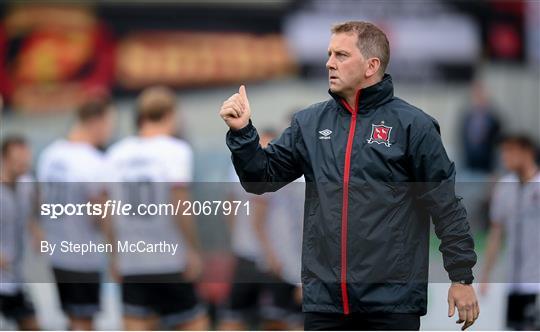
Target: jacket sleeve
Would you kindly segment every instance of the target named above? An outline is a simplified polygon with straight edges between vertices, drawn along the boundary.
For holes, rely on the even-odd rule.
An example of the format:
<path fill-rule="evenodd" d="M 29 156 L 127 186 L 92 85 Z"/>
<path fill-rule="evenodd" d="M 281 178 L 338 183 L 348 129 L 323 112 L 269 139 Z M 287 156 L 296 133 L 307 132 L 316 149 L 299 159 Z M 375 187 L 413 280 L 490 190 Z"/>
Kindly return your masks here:
<path fill-rule="evenodd" d="M 444 267 L 452 281 L 467 280 L 473 280 L 472 268 L 475 264 L 477 259 L 474 249 L 474 242 L 471 234 L 466 211 L 459 198 L 455 195 L 455 165 L 449 159 L 442 143 L 438 123 L 434 120 L 418 128 L 412 135 L 410 149 L 410 156 L 413 168 L 415 186 L 418 190 L 417 195 L 420 204 L 432 218 L 436 235 L 442 241 L 439 249 L 443 255 Z"/>
<path fill-rule="evenodd" d="M 226 136 L 226 143 L 232 154 L 232 159 L 236 172 L 240 179 L 242 185 L 247 192 L 258 194 L 275 191 L 298 178 L 302 175 L 302 172 L 295 149 L 296 140 L 295 135 L 297 128 L 294 118 L 290 126 L 284 131 L 279 138 L 271 143 L 264 150 L 259 143 L 259 137 L 257 131 L 250 121 L 247 126 L 237 131 L 233 131 L 229 130 Z"/>

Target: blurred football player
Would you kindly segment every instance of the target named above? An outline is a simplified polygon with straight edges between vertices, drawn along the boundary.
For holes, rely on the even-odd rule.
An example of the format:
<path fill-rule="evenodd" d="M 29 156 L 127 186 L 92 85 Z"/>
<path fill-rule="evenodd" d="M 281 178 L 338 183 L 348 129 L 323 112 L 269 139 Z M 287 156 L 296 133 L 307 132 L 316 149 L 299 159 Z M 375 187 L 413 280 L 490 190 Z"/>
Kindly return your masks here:
<path fill-rule="evenodd" d="M 299 283 L 301 241 L 302 203 L 294 199 L 286 190 L 277 195 L 258 196 L 245 193 L 239 185 L 230 194 L 229 200 L 249 200 L 253 206 L 253 216 L 240 214 L 230 218 L 232 248 L 237 260 L 231 293 L 227 302 L 220 311 L 221 329 L 228 330 L 244 330 L 257 325 L 263 329 L 294 329 L 298 324 L 291 324 L 293 314 L 300 311 L 299 302 L 294 300 L 300 292 L 295 285 Z M 261 146 L 267 146 L 270 141 L 276 137 L 276 130 L 268 128 L 262 131 L 260 139 Z M 230 182 L 239 182 L 237 175 L 231 169 Z M 291 211 L 300 211 L 300 215 L 292 218 L 289 213 Z M 298 278 L 295 278 L 295 268 L 297 268 Z M 299 196 L 303 200 L 303 191 Z"/>
<path fill-rule="evenodd" d="M 507 307 L 506 322 L 508 328 L 518 330 L 532 330 L 540 327 L 535 325 L 540 313 L 536 307 L 540 292 L 540 271 L 538 257 L 540 250 L 540 173 L 539 166 L 535 160 L 535 145 L 531 139 L 522 135 L 514 135 L 503 138 L 501 147 L 503 165 L 510 173 L 500 179 L 496 186 L 492 197 L 490 214 L 491 224 L 488 237 L 485 261 L 482 275 L 480 293 L 486 295 L 489 285 L 489 277 L 498 256 L 504 234 L 506 235 L 510 276 Z"/>
<path fill-rule="evenodd" d="M 112 132 L 114 120 L 114 110 L 109 100 L 100 97 L 86 102 L 77 110 L 77 120 L 66 137 L 55 141 L 42 152 L 37 165 L 37 178 L 40 184 L 40 200 L 42 204 L 64 204 L 96 203 L 103 202 L 106 190 L 104 183 L 107 174 L 104 155 L 100 149 L 108 142 Z M 63 311 L 68 316 L 70 329 L 79 330 L 92 329 L 92 322 L 100 307 L 100 282 L 105 262 L 103 255 L 96 252 L 88 253 L 83 256 L 74 252 L 61 252 L 57 249 L 51 256 L 51 263 L 57 285 L 59 297 Z M 85 215 L 62 215 L 55 219 L 42 215 L 41 222 L 47 242 L 59 245 L 63 241 L 70 241 L 75 244 L 92 242 L 97 243 L 103 242 L 103 223 L 99 216 Z"/>
<path fill-rule="evenodd" d="M 143 252 L 127 253 L 117 253 L 118 270 L 122 279 L 122 295 L 124 319 L 124 328 L 130 330 L 156 329 L 161 326 L 170 329 L 204 330 L 208 328 L 208 319 L 205 307 L 200 303 L 192 281 L 201 273 L 201 261 L 198 251 L 198 243 L 195 227 L 191 218 L 180 212 L 178 216 L 164 215 L 141 215 L 118 217 L 114 218 L 115 239 L 121 243 L 144 241 L 148 243 L 166 242 L 172 244 L 178 244 L 178 251 L 172 255 L 168 253 L 160 254 Z M 189 187 L 193 179 L 193 151 L 188 143 L 173 136 L 176 130 L 175 118 L 176 98 L 172 91 L 164 87 L 152 87 L 143 91 L 137 100 L 137 135 L 125 138 L 112 146 L 108 154 L 108 159 L 114 174 L 114 181 L 118 183 L 112 191 L 112 198 L 137 206 L 148 204 L 173 203 L 190 200 Z"/>
<path fill-rule="evenodd" d="M 24 192 L 23 183 L 18 182 L 19 178 L 28 172 L 31 164 L 31 151 L 25 140 L 21 137 L 12 136 L 4 139 L 1 146 L 0 189 L 0 225 L 1 229 L 0 236 L 0 273 L 1 277 L 0 290 L 0 311 L 5 318 L 15 321 L 19 329 L 26 330 L 39 330 L 36 319 L 34 309 L 23 289 L 22 263 L 25 229 L 28 225 L 27 220 L 29 216 L 24 205 L 29 200 Z"/>

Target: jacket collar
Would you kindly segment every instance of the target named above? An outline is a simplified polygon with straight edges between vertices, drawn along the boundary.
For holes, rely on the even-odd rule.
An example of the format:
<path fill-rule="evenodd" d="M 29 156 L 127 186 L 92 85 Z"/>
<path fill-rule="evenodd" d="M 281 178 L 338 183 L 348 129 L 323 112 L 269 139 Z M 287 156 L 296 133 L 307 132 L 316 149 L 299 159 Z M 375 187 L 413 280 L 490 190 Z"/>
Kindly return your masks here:
<path fill-rule="evenodd" d="M 368 113 L 368 111 L 381 105 L 393 98 L 393 85 L 391 76 L 389 74 L 385 74 L 380 82 L 358 91 L 356 95 L 358 108 L 356 110 L 358 113 L 363 114 Z M 346 103 L 343 98 L 335 94 L 328 90 L 328 92 L 338 104 L 348 112 L 350 112 L 345 105 Z M 355 107 L 355 105 L 350 105 L 350 107 Z"/>

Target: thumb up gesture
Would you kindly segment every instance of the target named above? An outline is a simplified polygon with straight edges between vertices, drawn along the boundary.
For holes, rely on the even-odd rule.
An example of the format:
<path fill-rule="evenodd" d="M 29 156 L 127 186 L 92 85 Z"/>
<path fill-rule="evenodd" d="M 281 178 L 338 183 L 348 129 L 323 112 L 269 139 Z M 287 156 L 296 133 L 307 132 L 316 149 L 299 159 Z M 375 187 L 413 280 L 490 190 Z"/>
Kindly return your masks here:
<path fill-rule="evenodd" d="M 223 103 L 220 110 L 219 114 L 231 130 L 237 130 L 241 129 L 247 125 L 251 116 L 251 113 L 246 91 L 245 86 L 241 85 L 238 92 L 234 94 Z"/>

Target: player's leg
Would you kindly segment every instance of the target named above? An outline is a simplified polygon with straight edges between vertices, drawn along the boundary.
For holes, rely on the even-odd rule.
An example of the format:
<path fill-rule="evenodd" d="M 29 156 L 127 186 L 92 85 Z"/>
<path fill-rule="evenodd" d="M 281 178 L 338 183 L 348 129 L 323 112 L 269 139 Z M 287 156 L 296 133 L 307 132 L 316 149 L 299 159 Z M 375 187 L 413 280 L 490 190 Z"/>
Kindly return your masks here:
<path fill-rule="evenodd" d="M 159 318 L 157 315 L 151 316 L 140 317 L 127 315 L 123 315 L 123 326 L 124 330 L 131 331 L 143 331 L 154 330 L 158 329 L 159 325 Z"/>
<path fill-rule="evenodd" d="M 258 312 L 259 299 L 265 276 L 259 272 L 254 262 L 242 258 L 238 258 L 233 279 L 230 295 L 226 302 L 219 308 L 218 314 L 219 320 L 218 329 L 223 330 L 244 330 L 249 329 L 249 323 Z"/>
<path fill-rule="evenodd" d="M 261 284 L 252 282 L 250 283 L 242 283 L 235 282 L 232 286 L 231 292 L 229 297 L 225 304 L 219 309 L 219 330 L 247 330 L 250 317 L 257 314 L 259 296 L 261 288 Z"/>
<path fill-rule="evenodd" d="M 124 276 L 122 286 L 123 322 L 123 328 L 126 330 L 156 330 L 159 326 L 159 317 L 156 309 L 150 301 L 151 295 L 156 289 L 154 284 L 148 282 L 145 276 Z"/>
<path fill-rule="evenodd" d="M 68 315 L 69 322 L 69 326 L 70 330 L 79 331 L 84 331 L 93 330 L 93 317 L 81 317 L 74 315 Z"/>
<path fill-rule="evenodd" d="M 19 330 L 39 330 L 39 326 L 36 318 L 34 309 L 31 303 L 27 299 L 21 289 L 18 292 L 12 295 L 0 295 L 0 303 L 1 313 L 8 319 L 16 322 Z"/>
<path fill-rule="evenodd" d="M 53 270 L 55 278 L 57 282 L 57 289 L 62 309 L 67 316 L 69 321 L 69 328 L 73 330 L 93 330 L 93 319 L 100 309 L 100 272 L 85 272 L 71 271 L 55 268 Z"/>
<path fill-rule="evenodd" d="M 535 316 L 536 294 L 526 294 L 512 293 L 508 295 L 507 313 L 506 322 L 507 328 L 515 330 L 531 330 L 535 328 L 534 316 Z"/>
<path fill-rule="evenodd" d="M 304 314 L 302 310 L 302 296 L 303 298 L 302 289 L 302 285 L 295 285 L 291 310 L 293 312 L 290 323 L 289 330 L 303 330 L 304 320 Z"/>
<path fill-rule="evenodd" d="M 176 331 L 177 330 L 203 331 L 208 330 L 210 327 L 210 321 L 208 315 L 204 314 L 201 314 L 201 315 L 191 320 L 184 323 L 180 323 L 175 326 Z"/>
<path fill-rule="evenodd" d="M 28 331 L 33 331 L 40 330 L 39 325 L 35 316 L 36 315 L 31 315 L 33 316 L 28 316 L 19 320 L 18 319 L 17 325 L 18 323 L 19 330 Z"/>
<path fill-rule="evenodd" d="M 263 301 L 261 312 L 262 324 L 261 328 L 264 330 L 290 330 L 293 325 L 297 326 L 303 322 L 301 321 L 294 325 L 293 319 L 302 311 L 295 312 L 298 306 L 295 306 L 295 286 L 288 284 L 277 279 L 274 280 L 274 281 L 265 285 L 266 301 Z"/>
<path fill-rule="evenodd" d="M 151 302 L 155 304 L 161 319 L 160 322 L 162 328 L 180 330 L 207 330 L 211 327 L 206 306 L 200 302 L 195 290 L 193 283 L 184 281 L 179 273 L 176 276 L 164 277 L 165 280 L 177 280 L 174 282 L 162 283 L 156 285 L 156 290 L 152 295 Z"/>
<path fill-rule="evenodd" d="M 254 316 L 258 315 L 259 296 L 261 289 L 261 284 L 252 282 L 250 283 L 233 283 L 230 295 L 226 302 L 219 310 L 219 330 L 249 330 L 249 322 L 252 321 Z"/>

